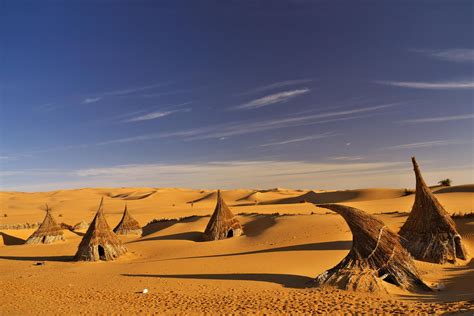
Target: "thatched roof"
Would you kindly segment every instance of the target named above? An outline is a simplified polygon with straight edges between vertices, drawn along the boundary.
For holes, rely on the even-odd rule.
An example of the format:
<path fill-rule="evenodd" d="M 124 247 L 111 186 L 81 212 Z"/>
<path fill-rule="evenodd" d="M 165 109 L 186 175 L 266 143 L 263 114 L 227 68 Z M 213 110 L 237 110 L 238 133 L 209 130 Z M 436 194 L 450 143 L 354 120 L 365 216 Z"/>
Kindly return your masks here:
<path fill-rule="evenodd" d="M 402 238 L 402 243 L 416 259 L 435 263 L 454 262 L 457 258 L 466 259 L 467 253 L 453 220 L 436 198 L 424 181 L 417 163 L 415 157 L 412 157 L 412 161 L 416 178 L 416 191 L 415 200 L 410 214 L 407 220 L 401 228 L 399 233 Z"/>
<path fill-rule="evenodd" d="M 98 210 L 94 218 L 82 240 L 75 256 L 75 260 L 80 261 L 97 261 L 102 260 L 107 261 L 116 259 L 121 255 L 127 252 L 126 248 L 122 244 L 118 237 L 112 232 L 106 221 L 103 211 L 103 199 L 102 199 Z"/>
<path fill-rule="evenodd" d="M 122 219 L 114 229 L 113 231 L 117 234 L 122 235 L 134 234 L 138 234 L 141 235 L 142 233 L 142 229 L 138 222 L 132 217 L 128 211 L 127 205 L 125 205 L 125 206 Z"/>
<path fill-rule="evenodd" d="M 230 210 L 224 201 L 221 195 L 220 190 L 217 193 L 217 203 L 214 211 L 205 230 L 204 235 L 204 240 L 218 240 L 241 235 L 243 232 L 242 227 L 238 220 L 236 219 L 234 214 Z"/>
<path fill-rule="evenodd" d="M 89 226 L 89 225 L 86 221 L 82 220 L 82 221 L 76 224 L 71 228 L 74 230 L 83 230 L 88 228 Z"/>
<path fill-rule="evenodd" d="M 26 240 L 25 244 L 37 244 L 41 243 L 46 244 L 52 243 L 58 241 L 64 241 L 65 239 L 61 228 L 54 219 L 51 214 L 51 210 L 47 204 L 45 206 L 46 215 L 42 223 L 34 233 Z"/>
<path fill-rule="evenodd" d="M 388 282 L 411 291 L 430 289 L 421 279 L 412 258 L 405 248 L 400 244 L 399 236 L 388 228 L 382 221 L 356 208 L 335 204 L 324 204 L 317 206 L 329 209 L 341 215 L 347 223 L 353 235 L 353 242 L 349 254 L 338 264 L 334 267 L 319 275 L 315 280 L 316 285 L 328 284 L 343 289 L 370 292 L 385 290 L 384 282 Z"/>

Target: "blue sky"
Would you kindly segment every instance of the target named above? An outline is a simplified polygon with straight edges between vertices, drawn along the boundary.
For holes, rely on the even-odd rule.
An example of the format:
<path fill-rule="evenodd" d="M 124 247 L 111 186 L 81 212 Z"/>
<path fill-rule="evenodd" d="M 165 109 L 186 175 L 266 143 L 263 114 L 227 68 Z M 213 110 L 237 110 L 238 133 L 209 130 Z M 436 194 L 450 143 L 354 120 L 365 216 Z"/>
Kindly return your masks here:
<path fill-rule="evenodd" d="M 54 1 L 3 1 L 0 16 L 0 189 L 40 191 L 63 188 L 121 186 L 185 187 L 201 188 L 274 187 L 314 188 L 403 187 L 414 186 L 409 157 L 416 155 L 428 181 L 432 183 L 449 176 L 457 184 L 474 182 L 473 161 L 474 76 L 473 5 L 471 1 L 367 1 L 356 4 L 342 1 L 92 1 L 70 2 Z"/>

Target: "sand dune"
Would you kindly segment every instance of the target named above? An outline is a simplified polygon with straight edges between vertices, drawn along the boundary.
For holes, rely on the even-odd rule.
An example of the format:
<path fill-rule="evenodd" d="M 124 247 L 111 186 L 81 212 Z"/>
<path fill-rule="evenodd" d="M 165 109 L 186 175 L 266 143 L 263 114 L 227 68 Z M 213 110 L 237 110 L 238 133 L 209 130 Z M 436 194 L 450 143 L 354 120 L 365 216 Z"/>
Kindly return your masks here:
<path fill-rule="evenodd" d="M 398 198 L 404 196 L 404 190 L 400 189 L 360 189 L 358 190 L 335 191 L 329 192 L 322 192 L 318 193 L 311 191 L 305 193 L 299 196 L 287 198 L 265 201 L 264 204 L 291 204 L 307 202 L 316 204 L 329 203 L 335 203 L 355 201 L 362 201 L 386 199 Z"/>
<path fill-rule="evenodd" d="M 62 313 L 137 313 L 143 312 L 170 313 L 196 312 L 227 313 L 237 310 L 243 313 L 269 312 L 276 313 L 354 312 L 377 313 L 433 313 L 465 311 L 473 308 L 474 267 L 472 262 L 460 262 L 456 265 L 436 265 L 417 262 L 423 278 L 429 285 L 444 284 L 444 290 L 430 293 L 412 294 L 401 290 L 394 286 L 388 286 L 390 293 L 373 295 L 342 291 L 331 288 L 307 288 L 308 284 L 315 276 L 338 263 L 347 253 L 351 246 L 352 234 L 342 218 L 310 203 L 299 203 L 297 198 L 305 195 L 329 200 L 338 198 L 341 203 L 369 210 L 396 232 L 406 219 L 405 213 L 390 213 L 394 211 L 406 212 L 410 210 L 414 195 L 402 196 L 403 190 L 372 189 L 326 192 L 282 190 L 265 192 L 258 190 L 231 190 L 222 192 L 232 210 L 244 227 L 245 236 L 214 242 L 202 242 L 202 233 L 214 208 L 213 191 L 205 190 L 136 188 L 112 189 L 103 188 L 33 193 L 0 192 L 0 204 L 7 217 L 0 217 L 0 225 L 41 221 L 45 214 L 37 207 L 48 201 L 53 207 L 53 215 L 57 221 L 74 224 L 84 219 L 88 222 L 92 219 L 100 198 L 104 197 L 106 219 L 112 227 L 119 222 L 125 201 L 132 215 L 145 227 L 143 236 L 120 236 L 129 252 L 117 261 L 89 263 L 71 261 L 84 232 L 64 231 L 66 241 L 48 245 L 22 245 L 35 229 L 1 230 L 0 247 L 0 287 L 4 289 L 0 303 L 1 314 Z M 436 195 L 449 212 L 473 210 L 474 194 L 467 192 L 447 192 Z M 455 221 L 472 254 L 474 251 L 474 220 L 466 218 Z M 256 196 L 263 202 L 293 199 L 294 203 L 236 206 Z M 148 192 L 155 192 L 142 199 L 122 200 L 130 196 L 141 196 Z M 147 225 L 152 219 L 184 218 L 180 220 L 162 221 Z M 150 291 L 147 295 L 140 293 L 145 287 Z M 188 201 L 202 199 L 191 206 Z"/>

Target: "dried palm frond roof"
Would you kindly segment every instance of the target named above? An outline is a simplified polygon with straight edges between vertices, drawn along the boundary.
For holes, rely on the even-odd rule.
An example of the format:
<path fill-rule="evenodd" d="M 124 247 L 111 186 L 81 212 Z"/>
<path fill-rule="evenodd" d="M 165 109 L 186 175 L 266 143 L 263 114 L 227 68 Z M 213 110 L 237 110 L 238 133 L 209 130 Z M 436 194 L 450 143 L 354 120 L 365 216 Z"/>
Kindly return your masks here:
<path fill-rule="evenodd" d="M 43 209 L 46 213 L 45 217 L 42 223 L 34 233 L 27 239 L 26 244 L 35 244 L 42 243 L 47 244 L 52 243 L 59 240 L 63 241 L 65 240 L 62 229 L 56 222 L 52 216 L 51 212 L 51 208 L 46 204 Z"/>
<path fill-rule="evenodd" d="M 467 259 L 467 253 L 453 220 L 440 203 L 425 182 L 423 178 L 415 157 L 411 157 L 416 178 L 416 191 L 415 200 L 410 214 L 399 233 L 402 238 L 402 243 L 416 259 L 437 263 L 451 262 L 456 261 L 456 258 Z"/>
<path fill-rule="evenodd" d="M 138 222 L 129 213 L 127 205 L 125 205 L 123 215 L 121 220 L 118 224 L 114 229 L 114 233 L 119 234 L 127 235 L 128 234 L 140 234 L 142 233 L 142 229 Z"/>
<path fill-rule="evenodd" d="M 349 253 L 339 264 L 319 275 L 315 280 L 316 285 L 328 284 L 343 289 L 370 292 L 385 290 L 384 282 L 388 282 L 410 291 L 423 290 L 430 290 L 428 286 L 422 281 L 416 268 L 413 259 L 407 251 L 400 243 L 398 235 L 387 227 L 382 221 L 356 208 L 335 204 L 323 204 L 317 206 L 329 209 L 341 215 L 349 226 L 353 236 L 353 242 Z"/>
<path fill-rule="evenodd" d="M 204 238 L 207 240 L 218 240 L 241 235 L 243 232 L 242 227 L 240 223 L 235 216 L 228 207 L 223 199 L 221 195 L 220 190 L 218 190 L 217 195 L 217 201 L 215 209 L 209 221 L 204 233 Z"/>
<path fill-rule="evenodd" d="M 103 198 L 102 198 L 97 212 L 82 240 L 75 256 L 75 260 L 80 261 L 95 261 L 102 260 L 107 261 L 116 259 L 121 255 L 127 252 L 126 248 L 122 244 L 119 238 L 111 230 L 105 218 L 103 210 Z"/>

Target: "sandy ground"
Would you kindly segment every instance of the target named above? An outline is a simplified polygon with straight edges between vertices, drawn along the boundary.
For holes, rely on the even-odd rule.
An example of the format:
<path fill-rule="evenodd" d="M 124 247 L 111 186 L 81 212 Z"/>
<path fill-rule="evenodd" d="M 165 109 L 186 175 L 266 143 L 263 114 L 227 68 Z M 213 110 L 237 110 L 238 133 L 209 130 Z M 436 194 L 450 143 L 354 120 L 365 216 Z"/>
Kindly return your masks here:
<path fill-rule="evenodd" d="M 214 242 L 199 242 L 215 203 L 215 192 L 207 190 L 137 188 L 101 189 L 66 190 L 40 193 L 0 192 L 0 225 L 40 222 L 45 215 L 39 208 L 44 202 L 49 204 L 57 221 L 73 225 L 83 220 L 91 222 L 101 197 L 105 198 L 105 214 L 111 228 L 119 222 L 125 202 L 132 215 L 145 227 L 143 236 L 121 237 L 130 253 L 114 262 L 83 263 L 71 261 L 84 232 L 65 231 L 66 241 L 50 245 L 22 245 L 34 229 L 2 230 L 0 241 L 0 314 L 63 313 L 222 313 L 356 313 L 474 313 L 474 260 L 455 264 L 439 265 L 417 262 L 424 279 L 430 285 L 442 285 L 442 290 L 429 293 L 408 293 L 388 284 L 389 292 L 369 295 L 328 288 L 312 288 L 307 285 L 315 276 L 338 263 L 350 250 L 352 235 L 340 216 L 315 207 L 312 203 L 336 202 L 356 207 L 378 216 L 396 231 L 405 220 L 415 195 L 406 196 L 403 189 L 371 189 L 327 192 L 278 189 L 262 191 L 242 190 L 223 191 L 223 196 L 244 226 L 245 236 Z M 464 213 L 474 211 L 474 185 L 435 189 L 436 196 L 449 212 Z M 456 220 L 459 230 L 472 254 L 474 250 L 474 218 Z M 191 217 L 180 221 L 162 222 L 144 226 L 153 219 Z M 145 287 L 149 294 L 140 293 Z"/>

